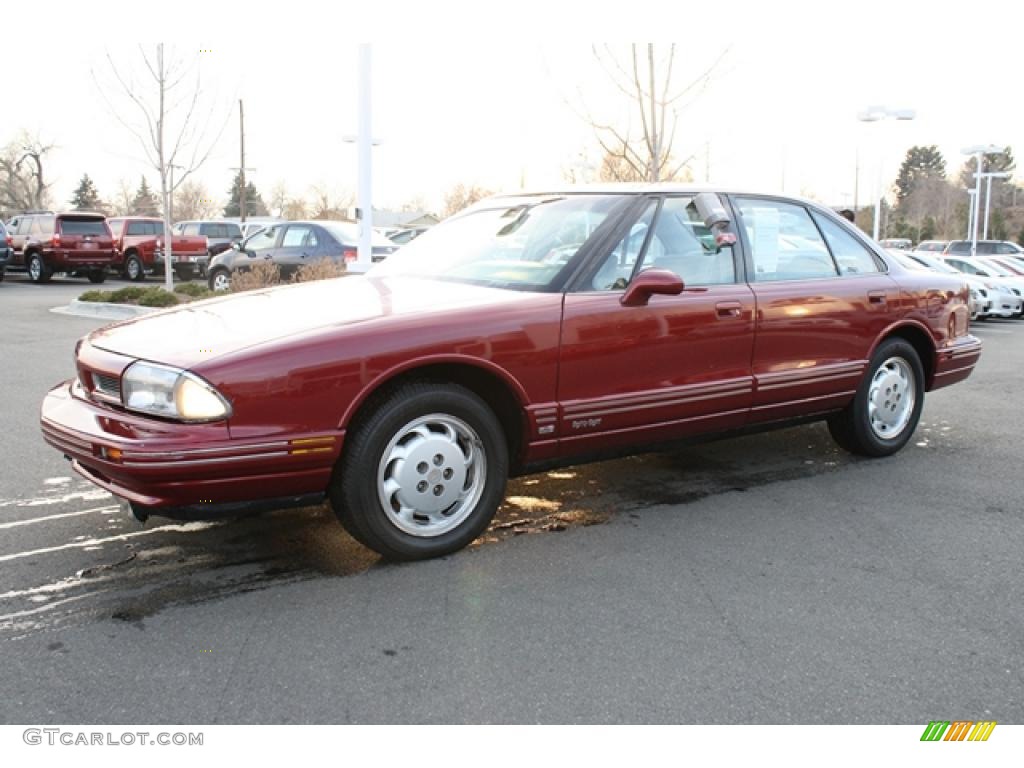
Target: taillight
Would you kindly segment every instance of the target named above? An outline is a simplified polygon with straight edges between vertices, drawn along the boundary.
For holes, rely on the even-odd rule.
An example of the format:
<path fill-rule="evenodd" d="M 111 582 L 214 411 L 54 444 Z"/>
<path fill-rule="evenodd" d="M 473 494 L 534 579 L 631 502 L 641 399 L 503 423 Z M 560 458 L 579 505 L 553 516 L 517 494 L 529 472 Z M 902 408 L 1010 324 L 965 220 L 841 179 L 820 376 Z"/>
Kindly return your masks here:
<path fill-rule="evenodd" d="M 347 263 L 356 261 L 358 256 L 356 249 L 352 248 L 344 248 L 342 252 L 343 260 Z"/>
<path fill-rule="evenodd" d="M 60 233 L 54 233 L 52 239 L 52 243 L 54 247 L 59 247 L 61 243 L 61 237 Z"/>
<path fill-rule="evenodd" d="M 6 244 L 9 248 L 13 246 L 13 239 L 11 235 L 7 235 L 6 240 Z"/>

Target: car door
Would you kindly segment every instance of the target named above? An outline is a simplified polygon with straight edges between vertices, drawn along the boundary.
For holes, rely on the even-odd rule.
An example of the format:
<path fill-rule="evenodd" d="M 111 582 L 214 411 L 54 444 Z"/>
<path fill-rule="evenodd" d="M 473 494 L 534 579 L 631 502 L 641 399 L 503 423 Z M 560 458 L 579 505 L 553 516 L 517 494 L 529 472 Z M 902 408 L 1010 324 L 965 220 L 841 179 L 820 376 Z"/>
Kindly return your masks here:
<path fill-rule="evenodd" d="M 313 226 L 308 224 L 288 224 L 284 229 L 280 245 L 274 252 L 273 259 L 280 266 L 282 278 L 288 278 L 306 263 L 311 263 L 316 260 L 319 243 Z"/>
<path fill-rule="evenodd" d="M 731 429 L 743 425 L 751 403 L 752 383 L 750 365 L 753 342 L 754 294 L 742 278 L 742 264 L 732 246 L 717 247 L 698 216 L 691 197 L 649 198 L 620 241 L 574 284 L 564 301 L 558 392 L 559 453 L 566 456 L 589 453 L 611 447 L 656 442 L 693 434 Z M 685 286 L 678 295 L 653 295 L 639 306 L 624 305 L 628 288 L 644 270 L 665 269 L 681 277 Z"/>
<path fill-rule="evenodd" d="M 273 259 L 279 243 L 283 227 L 277 226 L 261 230 L 251 236 L 239 246 L 239 251 L 232 261 L 231 269 L 249 269 L 257 262 Z"/>
<path fill-rule="evenodd" d="M 867 364 L 872 345 L 896 314 L 902 297 L 896 283 L 884 273 L 885 264 L 839 218 L 792 201 L 766 197 L 745 196 L 733 198 L 747 257 L 747 272 L 756 302 L 756 328 L 752 366 L 755 388 L 750 419 L 752 423 L 795 417 L 842 407 L 855 393 Z"/>
<path fill-rule="evenodd" d="M 22 217 L 13 217 L 7 225 L 8 233 L 11 238 L 11 243 L 12 253 L 10 258 L 9 265 L 24 265 L 24 258 L 23 254 L 24 242 L 24 238 L 21 227 L 26 218 Z"/>

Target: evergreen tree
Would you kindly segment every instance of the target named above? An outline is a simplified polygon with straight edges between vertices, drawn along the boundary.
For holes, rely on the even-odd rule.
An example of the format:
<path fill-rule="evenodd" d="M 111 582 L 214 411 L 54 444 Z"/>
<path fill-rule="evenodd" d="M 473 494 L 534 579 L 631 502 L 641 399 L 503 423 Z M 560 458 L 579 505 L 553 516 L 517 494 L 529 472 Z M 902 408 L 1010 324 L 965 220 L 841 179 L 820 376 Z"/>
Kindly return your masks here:
<path fill-rule="evenodd" d="M 1024 228 L 1023 226 L 1018 234 L 1017 239 L 1017 243 L 1023 247 L 1024 247 Z"/>
<path fill-rule="evenodd" d="M 83 174 L 81 181 L 72 198 L 71 203 L 75 210 L 80 210 L 97 211 L 102 209 L 102 202 L 93 182 L 87 174 Z"/>
<path fill-rule="evenodd" d="M 991 213 L 991 222 L 988 234 L 991 239 L 1000 240 L 1006 240 L 1009 234 L 1006 219 L 1002 210 L 998 208 Z"/>
<path fill-rule="evenodd" d="M 934 144 L 929 146 L 914 146 L 909 149 L 899 172 L 895 185 L 897 196 L 897 207 L 904 202 L 913 191 L 918 182 L 923 179 L 945 179 L 946 165 L 942 154 Z"/>
<path fill-rule="evenodd" d="M 157 196 L 151 191 L 145 178 L 143 177 L 131 205 L 131 215 L 139 216 L 156 217 L 160 216 L 160 205 Z"/>
<path fill-rule="evenodd" d="M 937 234 L 938 229 L 936 220 L 933 216 L 929 215 L 924 218 L 924 219 L 919 231 L 918 242 L 935 239 Z"/>
<path fill-rule="evenodd" d="M 261 196 L 251 181 L 246 186 L 246 217 L 257 216 L 269 216 L 269 212 Z M 224 217 L 237 217 L 241 216 L 239 187 L 241 182 L 241 172 L 235 176 L 229 192 L 229 201 L 224 209 Z"/>

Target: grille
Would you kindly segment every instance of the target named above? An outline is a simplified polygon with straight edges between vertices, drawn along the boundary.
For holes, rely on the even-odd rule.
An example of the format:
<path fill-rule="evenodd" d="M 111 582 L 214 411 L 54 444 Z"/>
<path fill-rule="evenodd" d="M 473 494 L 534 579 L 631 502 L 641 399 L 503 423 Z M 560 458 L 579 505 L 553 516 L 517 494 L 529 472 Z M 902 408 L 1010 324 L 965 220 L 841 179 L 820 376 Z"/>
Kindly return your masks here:
<path fill-rule="evenodd" d="M 118 377 L 107 376 L 93 372 L 92 377 L 95 390 L 116 398 L 120 398 L 120 382 Z"/>

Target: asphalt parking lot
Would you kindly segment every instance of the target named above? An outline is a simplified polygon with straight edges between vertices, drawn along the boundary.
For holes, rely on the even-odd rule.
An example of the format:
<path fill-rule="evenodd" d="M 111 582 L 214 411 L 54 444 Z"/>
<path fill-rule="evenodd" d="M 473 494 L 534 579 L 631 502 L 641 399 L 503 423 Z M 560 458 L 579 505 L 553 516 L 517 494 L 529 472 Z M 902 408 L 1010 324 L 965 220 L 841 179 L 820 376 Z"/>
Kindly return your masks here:
<path fill-rule="evenodd" d="M 0 286 L 0 383 L 5 394 L 0 510 L 0 723 L 322 723 L 416 722 L 925 723 L 939 718 L 1024 722 L 1024 589 L 1020 422 L 1024 321 L 990 321 L 973 326 L 986 345 L 978 370 L 966 383 L 928 395 L 919 432 L 899 456 L 877 461 L 855 459 L 835 447 L 821 424 L 516 479 L 492 530 L 472 548 L 440 560 L 408 565 L 387 565 L 347 536 L 326 509 L 295 510 L 224 523 L 138 522 L 120 512 L 110 496 L 78 478 L 38 434 L 38 405 L 47 388 L 72 374 L 73 342 L 102 322 L 50 313 L 91 286 L 82 280 L 58 279 L 44 287 L 12 274 Z"/>

